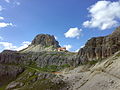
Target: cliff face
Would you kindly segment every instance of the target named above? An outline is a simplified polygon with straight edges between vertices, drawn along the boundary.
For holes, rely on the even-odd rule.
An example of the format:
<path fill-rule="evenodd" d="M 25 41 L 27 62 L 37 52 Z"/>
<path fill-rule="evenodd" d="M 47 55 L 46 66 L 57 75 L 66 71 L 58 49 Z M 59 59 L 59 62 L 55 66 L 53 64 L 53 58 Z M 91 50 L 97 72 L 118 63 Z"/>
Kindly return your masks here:
<path fill-rule="evenodd" d="M 20 55 L 19 53 L 15 51 L 6 50 L 1 53 L 0 54 L 0 85 L 1 87 L 4 83 L 5 84 L 14 79 L 21 73 L 24 71 L 24 68 L 23 68 L 19 66 L 22 62 L 22 58 L 24 58 L 24 55 Z"/>
<path fill-rule="evenodd" d="M 78 54 L 79 60 L 83 61 L 82 62 L 90 60 L 94 60 L 103 59 L 108 57 L 112 55 L 119 50 L 120 50 L 120 27 L 118 27 L 113 33 L 107 36 L 101 37 L 95 37 L 89 40 L 88 41 L 83 48 L 79 50 Z"/>

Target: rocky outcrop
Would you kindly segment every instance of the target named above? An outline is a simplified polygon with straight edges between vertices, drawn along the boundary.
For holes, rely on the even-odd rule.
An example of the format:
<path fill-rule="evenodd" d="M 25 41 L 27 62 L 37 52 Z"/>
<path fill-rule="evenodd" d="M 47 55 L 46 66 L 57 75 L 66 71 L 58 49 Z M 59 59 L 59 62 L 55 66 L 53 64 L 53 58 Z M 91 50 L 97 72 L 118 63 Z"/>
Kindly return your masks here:
<path fill-rule="evenodd" d="M 30 61 L 35 62 L 38 67 L 43 67 L 51 65 L 61 66 L 62 65 L 66 65 L 67 64 L 71 66 L 75 66 L 79 64 L 78 63 L 75 59 L 76 57 L 76 53 L 66 52 L 57 52 L 53 51 L 49 52 L 44 51 L 42 52 L 30 53 L 28 54 L 29 60 L 27 61 Z"/>
<path fill-rule="evenodd" d="M 5 84 L 6 84 L 11 81 L 15 79 L 16 78 L 18 78 L 16 77 L 24 71 L 25 70 L 21 67 L 17 66 L 13 64 L 14 65 L 4 64 L 0 64 L 0 87 Z"/>
<path fill-rule="evenodd" d="M 22 58 L 24 58 L 24 55 L 23 55 L 16 51 L 6 50 L 5 50 L 1 53 L 0 54 L 0 63 L 9 64 L 18 64 L 22 62 Z"/>
<path fill-rule="evenodd" d="M 67 85 L 62 79 L 62 78 L 57 76 L 57 75 L 50 73 L 43 73 L 37 72 L 33 70 L 27 70 L 25 71 L 24 71 L 22 75 L 14 81 L 9 84 L 8 85 L 6 88 L 6 90 L 12 90 L 16 89 L 21 90 L 69 90 L 65 87 L 67 87 Z"/>
<path fill-rule="evenodd" d="M 118 27 L 113 33 L 107 36 L 101 37 L 93 37 L 92 39 L 88 40 L 88 42 L 84 45 L 86 46 L 81 49 L 80 50 L 78 53 L 79 60 L 83 61 L 82 62 L 90 60 L 94 60 L 103 59 L 108 57 L 112 55 L 119 50 L 120 50 L 120 27 Z"/>
<path fill-rule="evenodd" d="M 48 46 L 53 46 L 55 48 L 61 47 L 59 46 L 59 42 L 55 40 L 54 36 L 52 35 L 44 34 L 40 34 L 36 36 L 32 42 L 31 45 L 39 45 L 40 43 L 41 46 L 50 47 Z"/>
<path fill-rule="evenodd" d="M 20 52 L 35 52 L 48 51 L 54 51 L 58 48 L 60 47 L 59 42 L 54 39 L 56 38 L 52 35 L 44 34 L 40 34 L 36 36 L 32 42 L 31 45 L 27 46 L 29 47 L 25 49 Z"/>
<path fill-rule="evenodd" d="M 24 58 L 24 56 L 19 54 L 17 51 L 4 50 L 1 54 L 0 52 L 0 86 L 7 83 L 12 80 L 16 78 L 17 76 L 18 75 L 24 71 L 24 68 L 23 68 L 19 66 L 22 62 L 22 58 Z"/>

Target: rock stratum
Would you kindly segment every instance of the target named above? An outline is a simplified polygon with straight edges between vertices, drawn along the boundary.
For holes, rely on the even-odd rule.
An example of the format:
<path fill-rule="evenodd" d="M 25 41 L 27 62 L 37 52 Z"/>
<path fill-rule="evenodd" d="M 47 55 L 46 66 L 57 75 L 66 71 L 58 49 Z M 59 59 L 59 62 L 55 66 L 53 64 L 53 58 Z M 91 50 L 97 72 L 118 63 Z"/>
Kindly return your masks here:
<path fill-rule="evenodd" d="M 30 45 L 26 48 L 22 50 L 17 52 L 18 51 L 4 50 L 4 51 L 0 53 L 0 90 L 120 90 L 120 69 L 119 71 L 120 65 L 120 27 L 118 27 L 112 34 L 105 36 L 99 37 L 95 37 L 87 41 L 87 42 L 84 47 L 80 49 L 78 53 L 75 53 L 67 51 L 57 51 L 57 50 L 60 46 L 58 41 L 56 41 L 53 35 L 44 34 L 40 34 L 35 37 Z"/>

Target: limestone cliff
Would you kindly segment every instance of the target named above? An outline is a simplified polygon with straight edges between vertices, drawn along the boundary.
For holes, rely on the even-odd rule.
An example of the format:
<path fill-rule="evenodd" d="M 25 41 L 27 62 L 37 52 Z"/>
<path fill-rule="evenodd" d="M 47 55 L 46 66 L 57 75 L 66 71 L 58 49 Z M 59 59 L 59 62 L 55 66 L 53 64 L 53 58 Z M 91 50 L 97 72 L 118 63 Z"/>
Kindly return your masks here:
<path fill-rule="evenodd" d="M 24 71 L 24 67 L 23 69 L 20 65 L 22 62 L 22 58 L 24 58 L 24 55 L 20 54 L 19 53 L 15 51 L 6 50 L 1 53 L 0 54 L 0 87 L 4 84 L 5 84 L 16 78 L 16 77 Z"/>
<path fill-rule="evenodd" d="M 79 50 L 78 54 L 79 60 L 83 62 L 85 61 L 92 60 L 96 60 L 100 59 L 100 60 L 108 57 L 112 55 L 119 50 L 120 50 L 120 27 L 119 27 L 111 34 L 106 36 L 100 37 L 94 37 L 87 41 L 87 42 L 83 48 Z"/>

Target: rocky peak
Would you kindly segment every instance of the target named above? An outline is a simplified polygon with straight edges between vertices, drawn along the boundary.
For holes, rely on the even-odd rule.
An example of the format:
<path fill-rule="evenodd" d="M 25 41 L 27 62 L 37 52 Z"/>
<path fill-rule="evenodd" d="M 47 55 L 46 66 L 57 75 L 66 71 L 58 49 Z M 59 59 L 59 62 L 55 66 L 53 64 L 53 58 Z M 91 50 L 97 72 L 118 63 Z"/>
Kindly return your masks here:
<path fill-rule="evenodd" d="M 51 46 L 56 47 L 54 48 L 60 47 L 59 42 L 54 39 L 56 38 L 52 35 L 44 34 L 40 34 L 36 36 L 32 42 L 31 46 L 32 45 L 39 45 L 47 47 L 47 46 Z"/>
<path fill-rule="evenodd" d="M 54 36 L 53 35 L 45 34 L 38 34 L 33 40 L 31 44 L 32 45 L 30 45 L 25 49 L 21 50 L 20 52 L 24 53 L 29 52 L 36 52 L 49 51 L 53 51 L 60 47 L 58 40 L 57 42 Z"/>

